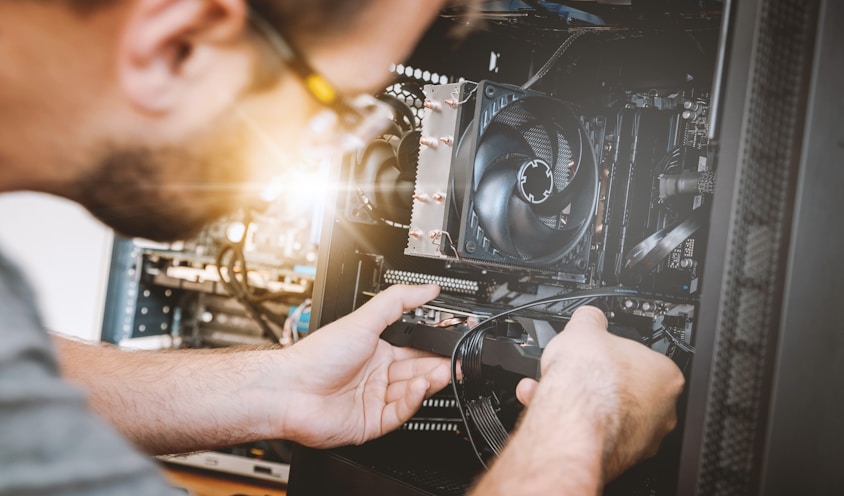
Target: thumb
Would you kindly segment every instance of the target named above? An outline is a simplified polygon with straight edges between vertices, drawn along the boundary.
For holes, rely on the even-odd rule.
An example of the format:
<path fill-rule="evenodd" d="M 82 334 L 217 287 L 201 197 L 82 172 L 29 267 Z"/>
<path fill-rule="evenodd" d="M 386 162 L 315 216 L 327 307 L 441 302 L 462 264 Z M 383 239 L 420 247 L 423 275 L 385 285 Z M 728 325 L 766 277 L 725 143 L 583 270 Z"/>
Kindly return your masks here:
<path fill-rule="evenodd" d="M 439 287 L 435 285 L 394 285 L 375 295 L 372 299 L 349 316 L 354 318 L 356 322 L 380 333 L 385 327 L 399 319 L 404 311 L 418 307 L 436 297 L 439 293 Z"/>
<path fill-rule="evenodd" d="M 569 330 L 581 328 L 601 328 L 606 330 L 608 325 L 606 315 L 599 309 L 597 307 L 585 305 L 580 307 L 573 313 L 571 318 L 566 326 L 565 330 Z"/>
<path fill-rule="evenodd" d="M 516 394 L 517 398 L 523 405 L 528 406 L 534 397 L 538 384 L 536 380 L 529 378 L 523 378 L 518 384 L 516 388 Z"/>

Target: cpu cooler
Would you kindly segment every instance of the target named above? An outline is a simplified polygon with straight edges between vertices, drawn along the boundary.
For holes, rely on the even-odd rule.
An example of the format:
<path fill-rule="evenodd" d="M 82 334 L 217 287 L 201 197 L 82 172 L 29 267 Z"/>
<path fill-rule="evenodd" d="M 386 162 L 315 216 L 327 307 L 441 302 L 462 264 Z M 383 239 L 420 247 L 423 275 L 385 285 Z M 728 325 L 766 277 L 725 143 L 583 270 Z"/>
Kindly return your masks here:
<path fill-rule="evenodd" d="M 459 225 L 456 250 L 459 256 L 477 261 L 508 264 L 571 273 L 583 273 L 587 270 L 592 227 L 598 198 L 599 178 L 595 153 L 586 131 L 572 108 L 559 100 L 506 85 L 482 81 L 475 91 L 474 117 L 461 132 L 455 155 L 452 174 L 453 218 L 459 211 Z M 450 228 L 457 227 L 453 219 Z"/>

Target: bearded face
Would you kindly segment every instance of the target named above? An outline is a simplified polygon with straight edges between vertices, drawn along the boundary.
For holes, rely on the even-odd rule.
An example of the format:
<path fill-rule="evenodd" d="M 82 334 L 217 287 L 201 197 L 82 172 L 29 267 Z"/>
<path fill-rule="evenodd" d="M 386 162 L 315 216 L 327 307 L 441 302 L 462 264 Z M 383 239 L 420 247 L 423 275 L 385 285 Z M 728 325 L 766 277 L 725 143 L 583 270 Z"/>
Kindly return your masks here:
<path fill-rule="evenodd" d="M 340 22 L 313 29 L 276 22 L 303 50 L 298 59 L 282 48 L 273 22 L 268 30 L 236 8 L 219 10 L 218 17 L 175 8 L 182 4 L 167 4 L 168 9 L 142 9 L 133 2 L 116 2 L 86 15 L 55 11 L 55 26 L 73 34 L 75 43 L 31 33 L 31 40 L 40 42 L 40 53 L 21 55 L 10 67 L 28 71 L 26 77 L 10 78 L 0 96 L 0 107 L 18 126 L 0 137 L 0 163 L 13 163 L 19 169 L 0 176 L 0 188 L 40 190 L 81 202 L 92 214 L 123 235 L 159 240 L 185 239 L 196 234 L 203 226 L 257 196 L 280 167 L 299 162 L 308 143 L 333 143 L 325 121 L 311 127 L 324 110 L 335 111 L 326 93 L 350 100 L 375 92 L 389 82 L 389 64 L 404 59 L 441 6 L 441 2 L 394 2 L 382 0 L 354 10 L 359 22 Z M 77 58 L 84 50 L 86 64 L 67 64 L 65 59 Z M 312 66 L 310 76 L 297 73 L 306 60 Z M 312 82 L 316 73 L 325 84 L 315 92 Z M 31 64 L 37 56 L 54 64 Z"/>
<path fill-rule="evenodd" d="M 109 145 L 104 148 L 97 163 L 77 185 L 76 197 L 92 214 L 123 235 L 161 241 L 183 239 L 193 236 L 206 224 L 232 211 L 249 197 L 256 194 L 254 169 L 248 166 L 239 132 L 187 146 L 154 148 L 146 147 Z"/>

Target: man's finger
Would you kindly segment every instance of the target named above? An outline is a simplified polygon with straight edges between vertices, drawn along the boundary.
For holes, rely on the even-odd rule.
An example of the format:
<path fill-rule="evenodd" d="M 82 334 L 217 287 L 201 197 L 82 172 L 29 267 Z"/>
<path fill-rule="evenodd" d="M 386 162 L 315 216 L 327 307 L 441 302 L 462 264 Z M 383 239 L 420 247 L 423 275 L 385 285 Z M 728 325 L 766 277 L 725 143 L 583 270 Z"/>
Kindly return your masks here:
<path fill-rule="evenodd" d="M 433 285 L 394 285 L 376 295 L 368 302 L 359 309 L 348 316 L 361 327 L 376 330 L 380 333 L 388 325 L 399 319 L 404 311 L 418 307 L 436 297 L 439 293 L 439 286 Z"/>
<path fill-rule="evenodd" d="M 450 371 L 447 361 L 440 361 L 436 363 L 430 362 L 428 367 L 419 370 L 418 374 L 408 377 L 403 377 L 397 380 L 391 377 L 385 396 L 385 402 L 388 403 L 396 401 L 406 392 L 407 382 L 416 380 L 421 377 L 428 383 L 428 395 L 433 394 L 445 387 L 450 381 Z"/>
<path fill-rule="evenodd" d="M 450 363 L 449 359 L 441 357 L 426 357 L 404 360 L 398 360 L 390 364 L 388 371 L 388 378 L 390 383 L 409 379 L 413 377 L 423 375 L 434 369 L 441 367 L 447 369 Z"/>
<path fill-rule="evenodd" d="M 404 390 L 395 401 L 389 402 L 382 411 L 381 420 L 381 428 L 382 434 L 386 433 L 395 429 L 410 419 L 414 413 L 418 410 L 429 391 L 430 385 L 424 378 L 419 378 L 412 381 L 407 381 L 403 382 Z"/>

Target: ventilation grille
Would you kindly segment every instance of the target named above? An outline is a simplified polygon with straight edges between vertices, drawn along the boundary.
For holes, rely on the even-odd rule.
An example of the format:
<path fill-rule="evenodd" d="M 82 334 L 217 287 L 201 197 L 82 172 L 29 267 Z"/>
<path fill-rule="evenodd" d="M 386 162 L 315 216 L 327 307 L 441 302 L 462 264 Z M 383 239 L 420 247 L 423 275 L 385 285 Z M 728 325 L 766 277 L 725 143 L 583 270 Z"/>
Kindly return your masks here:
<path fill-rule="evenodd" d="M 770 373 L 772 351 L 776 345 L 774 333 L 779 324 L 779 302 L 782 298 L 783 267 L 788 240 L 796 169 L 802 130 L 802 106 L 805 96 L 805 74 L 809 73 L 814 20 L 813 9 L 802 0 L 762 0 L 750 86 L 750 100 L 746 110 L 738 177 L 737 201 L 733 219 L 731 244 L 728 248 L 727 269 L 720 310 L 707 409 L 698 495 L 745 495 L 758 493 L 759 452 L 762 445 L 768 396 L 766 376 Z"/>
<path fill-rule="evenodd" d="M 391 67 L 391 71 L 395 76 L 395 82 L 386 88 L 385 92 L 394 96 L 408 105 L 412 110 L 416 118 L 416 125 L 420 126 L 422 121 L 424 96 L 422 89 L 425 84 L 447 84 L 449 81 L 449 77 L 445 75 L 436 73 L 406 65 L 399 64 Z"/>

